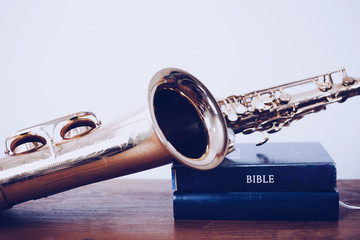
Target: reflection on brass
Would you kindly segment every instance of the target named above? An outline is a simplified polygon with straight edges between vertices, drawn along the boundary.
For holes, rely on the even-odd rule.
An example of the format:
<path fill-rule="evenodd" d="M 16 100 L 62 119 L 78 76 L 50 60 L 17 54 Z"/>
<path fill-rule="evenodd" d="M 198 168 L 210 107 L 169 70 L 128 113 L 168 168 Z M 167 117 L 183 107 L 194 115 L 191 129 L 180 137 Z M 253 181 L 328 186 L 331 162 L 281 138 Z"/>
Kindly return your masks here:
<path fill-rule="evenodd" d="M 205 170 L 216 167 L 233 148 L 234 133 L 250 134 L 254 132 L 261 132 L 265 138 L 258 144 L 264 144 L 269 138 L 269 133 L 274 133 L 306 115 L 324 109 L 326 105 L 335 102 L 341 102 L 360 93 L 360 84 L 356 79 L 347 76 L 344 69 L 311 78 L 237 96 L 231 96 L 223 100 L 217 101 L 202 83 L 188 73 L 179 69 L 169 68 L 159 71 L 151 80 L 148 90 L 148 105 L 141 111 L 104 126 L 92 112 L 79 112 L 22 130 L 6 139 L 6 156 L 0 159 L 0 209 L 4 209 L 25 201 L 39 198 L 88 184 L 160 166 L 176 160 L 196 169 Z M 290 95 L 291 88 L 311 83 L 315 87 L 313 90 Z M 336 73 L 342 74 L 342 83 L 334 84 L 332 75 Z"/>

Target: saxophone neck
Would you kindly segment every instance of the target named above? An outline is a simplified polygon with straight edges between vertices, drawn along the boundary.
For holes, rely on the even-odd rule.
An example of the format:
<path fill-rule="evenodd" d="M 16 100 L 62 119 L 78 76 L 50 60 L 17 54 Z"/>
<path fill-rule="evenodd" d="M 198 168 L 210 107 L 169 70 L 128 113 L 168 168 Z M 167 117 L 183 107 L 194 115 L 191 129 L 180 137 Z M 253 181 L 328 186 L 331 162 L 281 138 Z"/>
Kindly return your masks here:
<path fill-rule="evenodd" d="M 288 126 L 293 122 L 300 119 L 308 114 L 318 112 L 326 109 L 326 105 L 336 102 L 343 102 L 350 97 L 356 96 L 360 94 L 360 79 L 356 79 L 347 75 L 344 68 L 336 71 L 280 85 L 274 87 L 252 92 L 246 94 L 229 96 L 228 98 L 218 101 L 218 103 L 229 127 L 236 133 L 250 134 L 254 132 L 262 132 L 264 139 L 256 145 L 260 145 L 268 141 L 270 133 L 274 133 L 280 131 L 283 127 Z M 304 91 L 304 85 L 308 90 Z"/>

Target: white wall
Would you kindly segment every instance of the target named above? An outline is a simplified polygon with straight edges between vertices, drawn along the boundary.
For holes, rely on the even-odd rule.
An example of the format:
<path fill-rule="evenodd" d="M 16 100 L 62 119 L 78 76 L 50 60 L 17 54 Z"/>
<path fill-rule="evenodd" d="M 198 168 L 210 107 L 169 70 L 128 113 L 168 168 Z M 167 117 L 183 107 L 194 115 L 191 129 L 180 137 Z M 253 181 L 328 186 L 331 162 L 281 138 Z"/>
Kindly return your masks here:
<path fill-rule="evenodd" d="M 0 135 L 2 139 L 20 129 L 78 111 L 89 110 L 95 112 L 104 124 L 146 105 L 147 83 L 157 71 L 165 67 L 177 67 L 188 71 L 197 77 L 219 98 L 285 83 L 344 67 L 351 76 L 360 77 L 360 1 L 354 1 L 150 1 L 6 1 L 0 0 L 0 100 L 1 104 Z M 360 178 L 360 123 L 360 97 L 349 100 L 343 104 L 332 104 L 327 111 L 309 116 L 290 127 L 270 137 L 272 142 L 299 141 L 320 141 L 337 163 L 339 178 Z M 170 178 L 170 166 L 160 168 L 130 176 L 138 178 Z M 239 142 L 255 142 L 256 137 L 239 135 Z M 5 148 L 1 145 L 1 153 Z"/>

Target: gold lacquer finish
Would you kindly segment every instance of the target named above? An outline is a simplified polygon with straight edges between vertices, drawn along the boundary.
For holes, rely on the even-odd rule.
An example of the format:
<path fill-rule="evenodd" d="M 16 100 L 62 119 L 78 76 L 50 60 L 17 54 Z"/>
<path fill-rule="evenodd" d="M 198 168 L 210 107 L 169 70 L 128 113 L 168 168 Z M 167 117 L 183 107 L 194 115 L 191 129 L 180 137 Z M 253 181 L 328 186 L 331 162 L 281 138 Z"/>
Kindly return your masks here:
<path fill-rule="evenodd" d="M 204 170 L 216 167 L 233 147 L 230 141 L 234 132 L 248 134 L 258 131 L 264 133 L 264 139 L 260 144 L 268 141 L 268 134 L 275 132 L 308 114 L 322 110 L 327 104 L 344 101 L 348 98 L 360 94 L 360 85 L 359 81 L 347 76 L 344 69 L 302 80 L 237 96 L 231 96 L 223 100 L 217 101 L 200 81 L 188 73 L 178 69 L 168 68 L 158 72 L 150 82 L 148 93 L 148 106 L 133 115 L 106 125 L 102 124 L 92 112 L 80 112 L 57 119 L 20 131 L 6 139 L 6 157 L 0 159 L 0 209 L 5 209 L 22 202 L 43 197 L 84 185 L 164 165 L 175 159 L 191 167 Z M 314 88 L 304 92 L 292 93 L 291 89 L 308 84 Z M 334 83 L 335 74 L 342 76 L 340 83 Z"/>

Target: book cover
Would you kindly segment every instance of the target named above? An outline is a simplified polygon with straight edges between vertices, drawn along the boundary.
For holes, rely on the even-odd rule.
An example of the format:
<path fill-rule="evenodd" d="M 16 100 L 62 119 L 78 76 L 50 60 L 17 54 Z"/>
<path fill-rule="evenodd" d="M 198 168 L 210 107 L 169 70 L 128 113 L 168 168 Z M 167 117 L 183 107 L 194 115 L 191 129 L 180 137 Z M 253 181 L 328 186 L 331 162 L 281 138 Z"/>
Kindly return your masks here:
<path fill-rule="evenodd" d="M 175 219 L 191 219 L 214 220 L 337 220 L 339 213 L 339 197 L 338 192 L 259 192 L 205 193 L 189 193 L 175 192 L 173 202 L 173 211 Z"/>
<path fill-rule="evenodd" d="M 306 142 L 304 143 L 267 143 L 261 146 L 255 146 L 255 144 L 245 144 L 241 143 L 235 145 L 235 151 L 229 154 L 219 166 L 214 169 L 204 171 L 193 169 L 175 162 L 172 167 L 172 182 L 174 191 L 191 192 L 226 192 L 259 191 L 305 191 L 322 192 L 335 191 L 336 187 L 336 166 L 333 160 L 320 143 L 312 142 Z"/>

